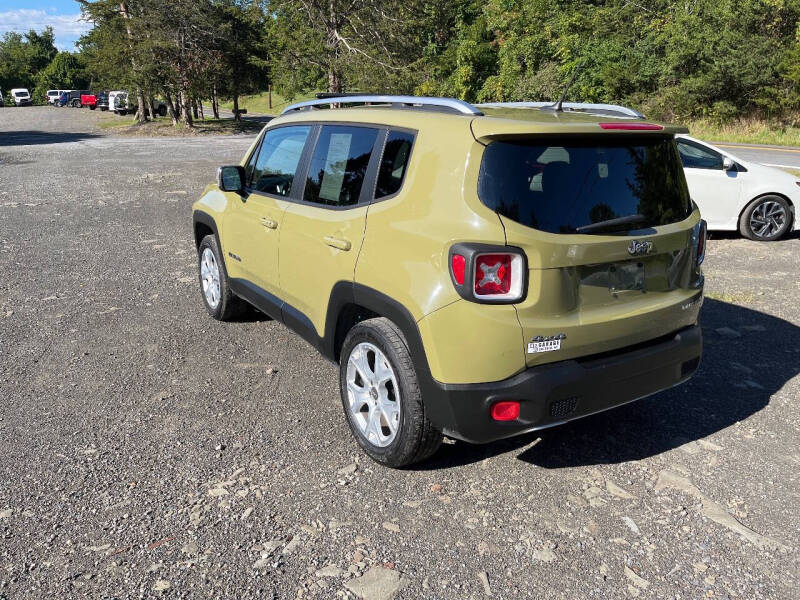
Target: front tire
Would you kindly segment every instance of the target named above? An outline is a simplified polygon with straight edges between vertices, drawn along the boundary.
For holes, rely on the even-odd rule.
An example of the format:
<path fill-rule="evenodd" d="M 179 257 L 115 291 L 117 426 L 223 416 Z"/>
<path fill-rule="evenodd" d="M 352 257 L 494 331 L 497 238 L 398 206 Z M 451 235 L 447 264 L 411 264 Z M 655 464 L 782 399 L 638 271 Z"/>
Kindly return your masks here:
<path fill-rule="evenodd" d="M 395 324 L 383 317 L 362 321 L 351 329 L 343 344 L 340 360 L 340 393 L 348 424 L 359 445 L 373 460 L 384 465 L 397 468 L 425 460 L 435 453 L 442 441 L 442 433 L 427 419 L 418 380 L 405 338 Z"/>
<path fill-rule="evenodd" d="M 741 234 L 746 238 L 757 241 L 775 241 L 781 238 L 790 229 L 792 221 L 792 213 L 787 201 L 779 195 L 767 195 L 758 198 L 748 205 L 741 215 L 739 225 Z"/>
<path fill-rule="evenodd" d="M 245 307 L 244 301 L 234 295 L 230 289 L 228 277 L 215 236 L 211 234 L 204 237 L 198 248 L 198 268 L 200 288 L 204 304 L 209 314 L 215 319 L 222 321 L 230 320 L 241 315 Z"/>

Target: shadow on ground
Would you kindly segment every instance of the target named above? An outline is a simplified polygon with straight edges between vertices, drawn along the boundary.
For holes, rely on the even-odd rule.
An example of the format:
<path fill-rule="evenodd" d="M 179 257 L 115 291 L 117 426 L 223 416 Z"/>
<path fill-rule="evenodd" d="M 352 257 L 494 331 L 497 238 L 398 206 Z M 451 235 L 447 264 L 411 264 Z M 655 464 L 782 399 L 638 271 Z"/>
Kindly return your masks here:
<path fill-rule="evenodd" d="M 80 141 L 87 139 L 102 137 L 101 135 L 87 132 L 54 132 L 35 130 L 20 130 L 22 131 L 4 132 L 0 132 L 0 148 L 15 146 L 32 145 L 40 145 L 66 143 Z"/>
<path fill-rule="evenodd" d="M 693 378 L 683 385 L 622 407 L 557 427 L 482 446 L 463 443 L 447 444 L 430 460 L 416 467 L 423 470 L 447 468 L 476 462 L 498 454 L 518 450 L 541 438 L 536 444 L 527 448 L 517 457 L 521 460 L 548 469 L 624 462 L 638 460 L 662 453 L 694 440 L 703 438 L 747 418 L 767 406 L 771 397 L 800 371 L 800 327 L 781 319 L 737 305 L 706 298 L 701 317 L 704 339 L 704 352 L 701 366 Z M 740 333 L 740 337 L 731 337 L 729 332 L 718 333 L 719 328 L 728 328 Z"/>

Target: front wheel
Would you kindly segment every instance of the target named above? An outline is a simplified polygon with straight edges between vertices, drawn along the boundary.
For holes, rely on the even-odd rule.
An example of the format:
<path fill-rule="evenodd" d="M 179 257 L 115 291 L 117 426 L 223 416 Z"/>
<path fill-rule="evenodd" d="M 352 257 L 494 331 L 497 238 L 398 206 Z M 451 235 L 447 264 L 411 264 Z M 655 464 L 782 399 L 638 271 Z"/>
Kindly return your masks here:
<path fill-rule="evenodd" d="M 352 433 L 364 451 L 375 461 L 391 467 L 401 467 L 425 460 L 436 452 L 442 441 L 442 433 L 427 419 L 417 377 L 405 338 L 395 324 L 384 318 L 376 318 L 361 322 L 351 329 L 344 342 L 340 359 L 340 391 L 345 414 Z"/>
<path fill-rule="evenodd" d="M 199 268 L 199 281 L 204 303 L 209 314 L 217 320 L 226 321 L 241 315 L 245 307 L 244 301 L 234 295 L 231 291 L 228 278 L 215 236 L 208 235 L 203 238 L 198 248 Z"/>
<path fill-rule="evenodd" d="M 776 195 L 765 195 L 752 202 L 743 212 L 739 222 L 741 234 L 748 239 L 759 241 L 774 241 L 779 239 L 789 230 L 792 220 L 791 210 L 785 199 Z"/>

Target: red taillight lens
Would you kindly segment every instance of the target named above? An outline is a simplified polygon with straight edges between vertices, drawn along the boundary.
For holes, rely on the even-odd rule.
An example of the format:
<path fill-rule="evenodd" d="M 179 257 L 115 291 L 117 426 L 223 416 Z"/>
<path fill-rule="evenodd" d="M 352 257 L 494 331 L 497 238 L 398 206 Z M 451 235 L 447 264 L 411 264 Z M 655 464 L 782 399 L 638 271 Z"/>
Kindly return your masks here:
<path fill-rule="evenodd" d="M 477 257 L 475 264 L 475 294 L 481 296 L 506 294 L 510 291 L 512 271 L 512 257 L 508 254 L 485 254 Z"/>
<path fill-rule="evenodd" d="M 696 252 L 697 262 L 698 267 L 703 261 L 705 253 L 705 249 L 707 234 L 707 223 L 702 219 L 698 225 L 697 244 Z"/>
<path fill-rule="evenodd" d="M 599 124 L 601 128 L 607 130 L 635 130 L 639 131 L 646 130 L 663 130 L 663 126 L 657 124 L 645 123 L 608 122 Z"/>
<path fill-rule="evenodd" d="M 497 421 L 512 421 L 518 419 L 520 412 L 520 403 L 516 401 L 501 401 L 494 404 L 491 409 L 491 417 Z"/>
<path fill-rule="evenodd" d="M 464 256 L 457 254 L 453 254 L 451 260 L 451 266 L 453 277 L 458 285 L 463 285 L 465 280 L 465 276 L 466 260 Z"/>

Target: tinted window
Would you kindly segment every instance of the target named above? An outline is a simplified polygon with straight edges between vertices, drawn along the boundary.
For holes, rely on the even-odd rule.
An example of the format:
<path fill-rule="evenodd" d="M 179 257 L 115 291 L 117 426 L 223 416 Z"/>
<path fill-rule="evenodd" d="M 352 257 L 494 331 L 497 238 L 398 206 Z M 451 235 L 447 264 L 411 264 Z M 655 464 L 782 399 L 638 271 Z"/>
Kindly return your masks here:
<path fill-rule="evenodd" d="M 252 173 L 252 188 L 257 191 L 282 196 L 288 196 L 291 192 L 293 181 L 311 126 L 295 126 L 274 129 L 266 132 L 261 145 Z"/>
<path fill-rule="evenodd" d="M 368 164 L 378 133 L 376 129 L 361 127 L 327 125 L 323 127 L 314 152 L 305 189 L 304 197 L 306 201 L 335 206 L 346 206 L 358 203 Z"/>
<path fill-rule="evenodd" d="M 593 231 L 597 233 L 619 230 L 637 229 L 681 221 L 691 213 L 689 195 L 675 142 L 670 138 L 655 136 L 649 138 L 627 136 L 617 141 L 609 141 L 608 137 L 572 141 L 567 138 L 546 143 L 520 142 L 493 142 L 485 150 L 480 172 L 478 190 L 483 203 L 503 216 L 530 227 L 553 233 L 575 233 L 578 228 L 631 215 L 641 215 L 645 217 L 633 224 Z"/>
<path fill-rule="evenodd" d="M 723 169 L 723 159 L 722 155 L 710 149 L 684 141 L 680 140 L 677 143 L 682 162 L 684 167 L 710 169 Z"/>
<path fill-rule="evenodd" d="M 380 166 L 377 182 L 375 197 L 379 198 L 397 193 L 401 187 L 409 159 L 414 136 L 409 133 L 397 131 L 390 131 L 387 139 Z"/>

